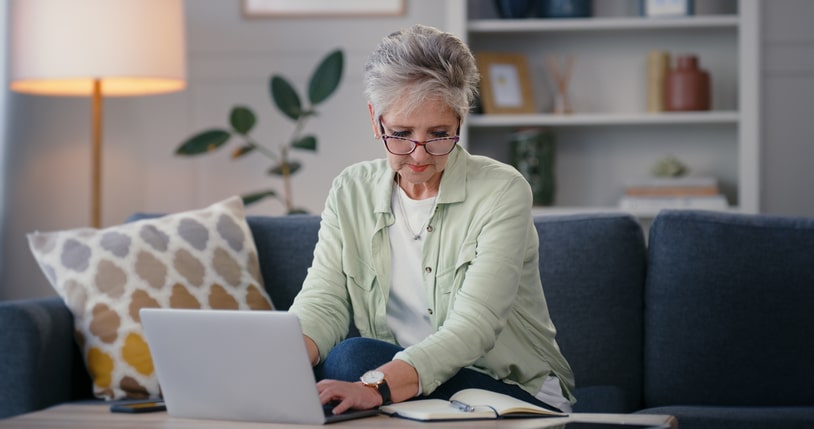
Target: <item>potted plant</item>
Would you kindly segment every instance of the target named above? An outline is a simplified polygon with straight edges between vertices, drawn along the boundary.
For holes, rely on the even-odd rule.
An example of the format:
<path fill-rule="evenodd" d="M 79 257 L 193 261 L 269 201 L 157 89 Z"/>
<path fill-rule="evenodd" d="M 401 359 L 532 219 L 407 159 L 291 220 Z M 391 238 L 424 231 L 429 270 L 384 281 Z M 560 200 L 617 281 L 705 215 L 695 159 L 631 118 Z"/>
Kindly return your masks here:
<path fill-rule="evenodd" d="M 260 143 L 250 135 L 258 118 L 250 107 L 240 105 L 234 106 L 231 110 L 229 117 L 230 128 L 210 128 L 195 134 L 182 143 L 175 151 L 176 155 L 193 156 L 212 152 L 223 146 L 235 137 L 238 145 L 231 153 L 231 159 L 239 159 L 253 153 L 259 153 L 271 159 L 273 163 L 267 170 L 267 174 L 280 177 L 283 181 L 283 191 L 282 195 L 272 189 L 268 189 L 252 192 L 241 196 L 246 206 L 269 197 L 281 199 L 288 214 L 307 213 L 304 209 L 295 207 L 292 196 L 291 183 L 291 176 L 302 168 L 301 162 L 291 158 L 291 150 L 317 151 L 317 136 L 310 134 L 304 134 L 304 130 L 307 120 L 317 115 L 316 107 L 330 97 L 338 87 L 342 76 L 344 57 L 343 53 L 339 48 L 326 55 L 313 72 L 309 80 L 307 97 L 308 105 L 303 105 L 302 99 L 295 88 L 282 76 L 274 74 L 269 79 L 269 91 L 274 104 L 283 115 L 295 122 L 294 130 L 288 141 L 281 143 L 276 149 Z"/>

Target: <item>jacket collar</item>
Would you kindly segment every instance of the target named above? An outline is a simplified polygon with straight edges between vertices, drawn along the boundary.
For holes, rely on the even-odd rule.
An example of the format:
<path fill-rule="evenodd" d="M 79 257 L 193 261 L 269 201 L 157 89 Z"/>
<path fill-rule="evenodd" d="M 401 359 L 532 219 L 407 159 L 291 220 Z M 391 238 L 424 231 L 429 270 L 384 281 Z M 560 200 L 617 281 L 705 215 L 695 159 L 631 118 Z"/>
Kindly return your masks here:
<path fill-rule="evenodd" d="M 442 176 L 437 203 L 446 204 L 462 202 L 466 197 L 466 189 L 468 165 L 471 156 L 464 148 L 456 145 L 455 149 L 449 154 L 449 158 Z M 376 184 L 374 188 L 375 212 L 392 214 L 391 207 L 391 202 L 395 173 L 387 166 L 375 179 Z"/>

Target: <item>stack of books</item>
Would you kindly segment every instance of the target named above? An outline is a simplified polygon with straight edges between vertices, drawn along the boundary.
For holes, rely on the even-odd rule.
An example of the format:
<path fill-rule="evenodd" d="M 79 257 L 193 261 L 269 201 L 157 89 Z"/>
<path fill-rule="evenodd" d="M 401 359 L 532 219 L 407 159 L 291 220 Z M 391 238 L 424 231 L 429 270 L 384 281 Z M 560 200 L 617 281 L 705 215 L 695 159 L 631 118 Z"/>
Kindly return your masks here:
<path fill-rule="evenodd" d="M 641 211 L 655 211 L 668 208 L 681 209 L 726 210 L 729 206 L 725 196 L 720 193 L 717 181 L 714 177 L 677 177 L 673 178 L 654 178 L 632 184 L 627 186 L 623 195 L 619 202 L 619 206 L 622 210 Z"/>

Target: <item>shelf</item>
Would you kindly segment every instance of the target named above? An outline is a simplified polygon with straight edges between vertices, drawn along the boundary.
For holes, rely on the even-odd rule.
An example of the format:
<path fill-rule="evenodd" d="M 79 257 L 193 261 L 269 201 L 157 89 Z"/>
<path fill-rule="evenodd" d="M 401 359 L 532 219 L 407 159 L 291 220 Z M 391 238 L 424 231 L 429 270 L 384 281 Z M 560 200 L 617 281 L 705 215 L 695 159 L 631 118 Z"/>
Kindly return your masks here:
<path fill-rule="evenodd" d="M 627 213 L 639 219 L 651 219 L 655 217 L 660 210 L 623 210 L 615 206 L 574 207 L 566 207 L 552 206 L 550 207 L 536 206 L 532 208 L 532 216 L 539 216 L 567 215 L 578 214 L 614 213 Z M 730 206 L 729 208 L 722 211 L 732 213 L 739 213 L 744 212 L 741 208 L 734 206 Z"/>
<path fill-rule="evenodd" d="M 696 28 L 736 28 L 740 22 L 737 15 L 703 15 L 699 16 L 668 18 L 624 17 L 600 18 L 543 19 L 493 19 L 473 20 L 468 23 L 467 30 L 471 33 L 511 33 L 540 32 L 583 31 L 621 31 Z"/>
<path fill-rule="evenodd" d="M 657 113 L 590 113 L 565 115 L 545 114 L 494 114 L 490 115 L 474 114 L 469 116 L 468 123 L 469 127 L 506 127 L 529 126 L 602 126 L 625 125 L 659 125 L 682 124 L 737 124 L 739 117 L 738 111 L 711 111 L 709 112 L 679 112 Z"/>
<path fill-rule="evenodd" d="M 556 172 L 558 206 L 533 208 L 534 214 L 625 212 L 616 203 L 626 183 L 645 174 L 648 166 L 669 153 L 684 161 L 693 172 L 719 177 L 722 192 L 733 206 L 728 211 L 752 213 L 759 210 L 760 100 L 760 0 L 706 0 L 700 15 L 656 18 L 632 15 L 631 1 L 604 2 L 595 16 L 584 18 L 557 18 L 496 19 L 495 10 L 481 0 L 447 0 L 447 30 L 460 36 L 476 52 L 516 52 L 527 56 L 537 83 L 546 77 L 545 57 L 552 53 L 571 53 L 581 59 L 575 70 L 573 87 L 580 91 L 573 97 L 584 107 L 573 114 L 559 115 L 543 109 L 526 114 L 470 114 L 461 128 L 464 143 L 471 152 L 510 163 L 512 154 L 505 135 L 521 128 L 550 128 L 557 136 L 559 146 Z M 655 49 L 667 51 L 672 55 L 695 53 L 713 78 L 714 111 L 646 113 L 646 53 Z M 652 220 L 657 210 L 632 212 L 639 220 Z M 537 98 L 552 94 L 532 93 Z"/>

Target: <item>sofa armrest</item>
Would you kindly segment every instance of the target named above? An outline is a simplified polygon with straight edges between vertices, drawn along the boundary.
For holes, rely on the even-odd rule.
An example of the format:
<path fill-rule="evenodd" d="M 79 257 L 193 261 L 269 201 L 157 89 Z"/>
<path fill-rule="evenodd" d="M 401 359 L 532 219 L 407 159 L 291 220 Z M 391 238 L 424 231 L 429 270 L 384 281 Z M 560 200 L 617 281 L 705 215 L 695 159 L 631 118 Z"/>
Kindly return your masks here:
<path fill-rule="evenodd" d="M 59 297 L 21 300 L 0 301 L 0 381 L 0 418 L 7 417 L 40 409 L 79 397 L 81 375 L 78 371 L 84 372 L 84 378 L 88 379 L 73 336 L 73 316 Z"/>

